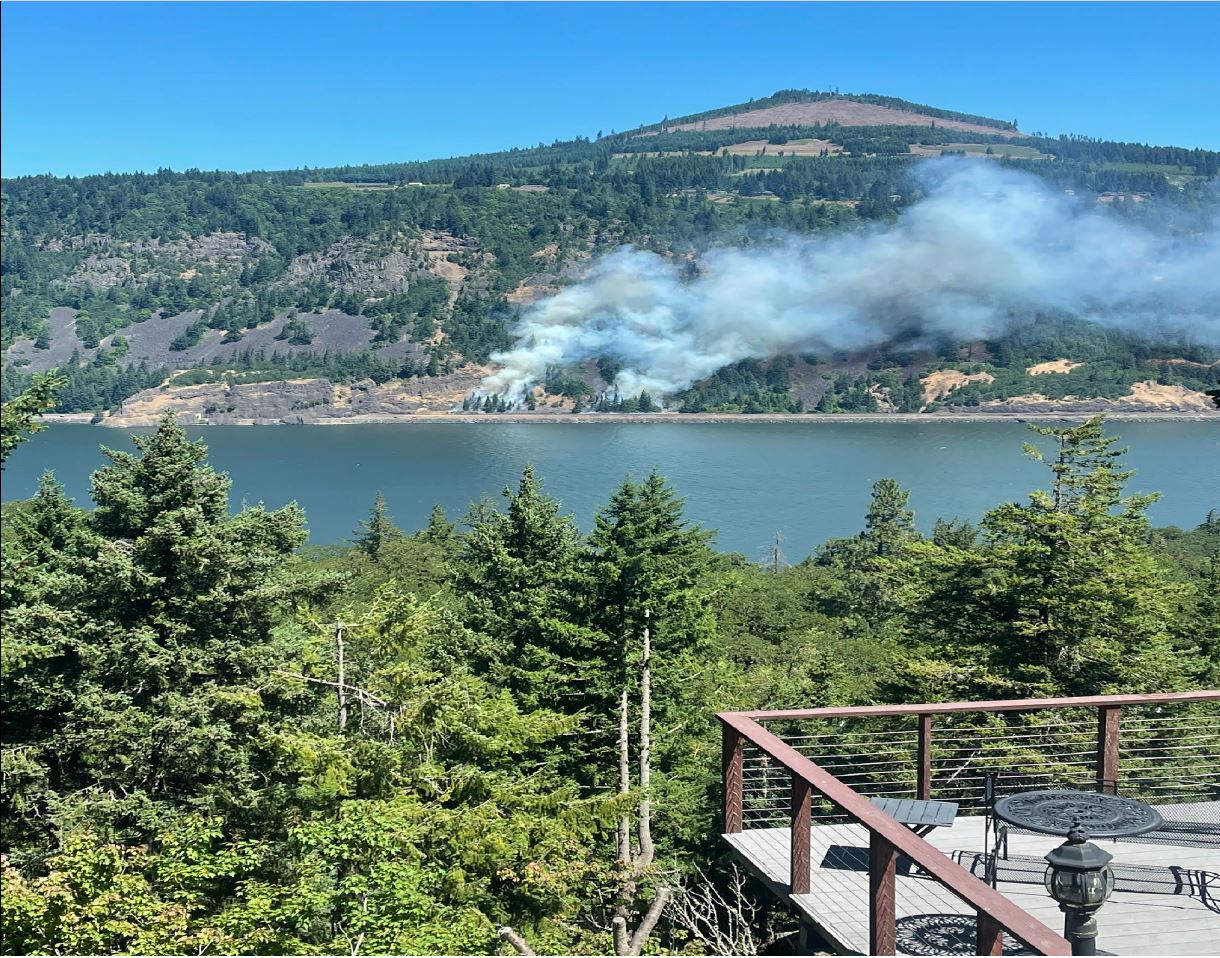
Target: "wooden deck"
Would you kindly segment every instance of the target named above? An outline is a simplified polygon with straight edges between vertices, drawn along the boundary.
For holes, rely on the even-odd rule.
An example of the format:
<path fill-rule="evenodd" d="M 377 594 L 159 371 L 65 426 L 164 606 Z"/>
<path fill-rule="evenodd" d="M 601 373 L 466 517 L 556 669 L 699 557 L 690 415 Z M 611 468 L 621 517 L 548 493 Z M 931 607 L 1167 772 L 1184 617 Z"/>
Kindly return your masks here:
<path fill-rule="evenodd" d="M 1097 841 L 1114 856 L 1117 889 L 1099 913 L 1099 952 L 1121 955 L 1215 955 L 1220 952 L 1220 848 L 1158 843 Z M 868 835 L 861 825 L 815 825 L 811 830 L 811 881 L 809 894 L 789 896 L 789 832 L 787 828 L 750 829 L 723 836 L 741 862 L 816 927 L 832 948 L 843 954 L 868 954 Z M 913 872 L 901 858 L 896 886 L 897 951 L 899 955 L 974 954 L 975 919 L 972 911 L 942 886 Z M 1009 837 L 1008 860 L 1000 865 L 998 891 L 1058 932 L 1062 929 L 1062 915 L 1043 887 L 1044 855 L 1062 840 L 1048 836 L 1014 833 Z M 967 869 L 982 874 L 983 818 L 963 817 L 951 827 L 934 830 L 926 839 Z M 1005 954 L 1023 954 L 1020 944 L 1006 938 Z"/>

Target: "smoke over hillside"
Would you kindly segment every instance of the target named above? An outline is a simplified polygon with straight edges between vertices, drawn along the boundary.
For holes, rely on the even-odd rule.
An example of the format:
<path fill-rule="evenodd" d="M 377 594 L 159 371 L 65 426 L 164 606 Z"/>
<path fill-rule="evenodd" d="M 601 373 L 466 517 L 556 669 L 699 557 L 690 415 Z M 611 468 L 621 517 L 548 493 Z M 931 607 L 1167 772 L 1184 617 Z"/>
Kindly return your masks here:
<path fill-rule="evenodd" d="M 484 380 L 483 391 L 514 396 L 544 377 L 549 365 L 569 365 L 604 354 L 624 363 L 616 384 L 624 395 L 673 393 L 735 361 L 809 349 L 857 349 L 913 334 L 973 339 L 995 335 L 1010 321 L 1040 310 L 1060 311 L 1118 328 L 1176 330 L 1196 341 L 1220 342 L 1220 233 L 1215 216 L 1205 233 L 1183 241 L 1129 224 L 1109 212 L 1067 196 L 1035 177 L 1003 170 L 988 162 L 943 160 L 920 168 L 927 196 L 890 226 L 829 237 L 783 236 L 765 247 L 716 249 L 701 259 L 699 276 L 684 282 L 682 266 L 649 252 L 624 248 L 599 261 L 583 282 L 531 307 L 516 329 L 518 346 L 492 357 L 505 368 Z"/>

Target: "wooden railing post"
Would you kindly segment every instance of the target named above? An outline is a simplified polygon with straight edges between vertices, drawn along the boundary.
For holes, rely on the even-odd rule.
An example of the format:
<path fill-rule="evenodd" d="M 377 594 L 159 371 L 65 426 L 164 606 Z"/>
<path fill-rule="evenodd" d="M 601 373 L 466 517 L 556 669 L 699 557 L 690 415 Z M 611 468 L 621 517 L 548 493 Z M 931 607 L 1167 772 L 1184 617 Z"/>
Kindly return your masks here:
<path fill-rule="evenodd" d="M 931 796 L 932 765 L 931 760 L 932 736 L 932 714 L 919 714 L 918 719 L 917 787 L 917 798 L 921 800 L 929 800 Z"/>
<path fill-rule="evenodd" d="M 1121 718 L 1122 708 L 1117 706 L 1101 706 L 1098 711 L 1099 715 L 1096 754 L 1096 783 L 1098 792 L 1117 793 Z"/>
<path fill-rule="evenodd" d="M 791 788 L 790 886 L 790 894 L 807 894 L 810 889 L 811 863 L 811 786 L 802 778 L 793 774 Z"/>
<path fill-rule="evenodd" d="M 1000 923 L 987 913 L 979 911 L 976 917 L 976 955 L 998 956 L 1003 954 L 1003 929 Z"/>
<path fill-rule="evenodd" d="M 896 893 L 895 888 L 897 853 L 893 845 L 875 832 L 870 832 L 869 863 L 869 955 L 892 955 L 896 954 Z"/>
<path fill-rule="evenodd" d="M 975 915 L 983 915 L 976 928 L 978 947 L 994 954 L 1000 935 L 990 923 L 1002 929 L 1003 938 L 1024 942 L 1035 954 L 1070 955 L 1072 946 L 1060 935 L 975 876 L 958 863 L 879 809 L 874 803 L 765 727 L 762 722 L 787 713 L 720 713 L 721 723 L 738 734 L 724 739 L 727 809 L 735 808 L 732 770 L 742 767 L 735 757 L 746 742 L 790 777 L 791 802 L 790 867 L 790 895 L 808 895 L 812 882 L 809 869 L 811 853 L 810 821 L 814 794 L 869 833 L 868 869 L 869 955 L 893 955 L 896 951 L 896 885 L 897 859 L 900 854 L 940 887 L 965 903 Z M 1073 706 L 1110 707 L 1134 703 L 1110 700 L 1073 701 Z M 907 714 L 941 714 L 953 709 L 931 704 L 911 709 Z M 1207 694 L 1220 699 L 1220 692 Z M 730 811 L 728 826 L 734 825 Z"/>
<path fill-rule="evenodd" d="M 722 728 L 723 831 L 727 834 L 741 832 L 743 823 L 744 779 L 744 740 L 739 731 L 725 723 Z"/>

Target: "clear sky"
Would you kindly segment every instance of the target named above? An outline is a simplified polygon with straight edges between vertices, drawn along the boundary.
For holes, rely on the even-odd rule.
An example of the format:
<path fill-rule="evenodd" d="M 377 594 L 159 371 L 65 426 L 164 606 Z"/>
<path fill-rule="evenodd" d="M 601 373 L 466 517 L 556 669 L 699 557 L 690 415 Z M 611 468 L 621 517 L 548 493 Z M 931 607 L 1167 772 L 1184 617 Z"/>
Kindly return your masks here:
<path fill-rule="evenodd" d="M 198 168 L 267 169 L 420 159 L 500 149 L 624 128 L 798 87 L 887 94 L 933 105 L 1018 121 L 1026 131 L 1073 132 L 1114 139 L 1220 149 L 1220 5 L 1211 3 L 679 4 L 35 3 L 5 1 L 0 10 L 3 175 Z"/>

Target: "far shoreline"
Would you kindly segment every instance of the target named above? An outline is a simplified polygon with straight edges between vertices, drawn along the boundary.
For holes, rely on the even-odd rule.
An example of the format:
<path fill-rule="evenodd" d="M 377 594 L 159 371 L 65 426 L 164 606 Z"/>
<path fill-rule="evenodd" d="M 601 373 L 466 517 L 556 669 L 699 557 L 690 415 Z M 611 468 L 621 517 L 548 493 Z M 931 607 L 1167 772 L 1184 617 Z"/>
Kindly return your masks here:
<path fill-rule="evenodd" d="M 582 424 L 605 423 L 653 424 L 659 423 L 721 424 L 726 423 L 811 424 L 900 422 L 907 423 L 962 423 L 1006 422 L 1029 423 L 1079 422 L 1096 415 L 1104 415 L 1110 421 L 1133 422 L 1220 422 L 1220 411 L 1169 411 L 1063 410 L 1059 411 L 943 413 L 761 413 L 583 413 L 579 414 L 519 413 L 472 414 L 466 413 L 425 413 L 390 415 L 363 415 L 291 422 L 249 419 L 221 422 L 180 420 L 184 426 L 327 426 L 455 423 L 460 424 Z M 48 414 L 41 417 L 48 424 L 89 424 L 112 428 L 151 428 L 158 420 L 123 421 L 122 417 L 107 418 L 95 423 L 91 413 Z"/>

